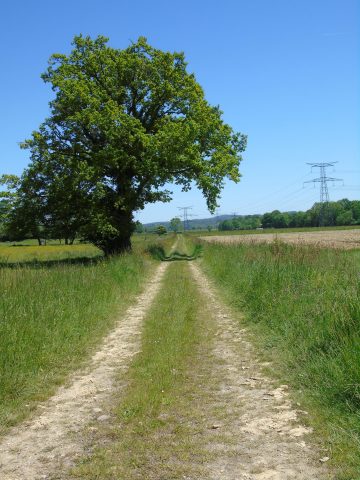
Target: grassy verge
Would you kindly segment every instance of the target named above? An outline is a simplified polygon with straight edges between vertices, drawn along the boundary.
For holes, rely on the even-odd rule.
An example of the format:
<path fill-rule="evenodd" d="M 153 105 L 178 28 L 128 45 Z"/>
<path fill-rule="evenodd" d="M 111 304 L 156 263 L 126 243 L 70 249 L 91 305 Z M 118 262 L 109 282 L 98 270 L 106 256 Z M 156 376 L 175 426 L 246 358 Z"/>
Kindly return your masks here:
<path fill-rule="evenodd" d="M 244 312 L 246 321 L 265 355 L 272 359 L 279 375 L 297 391 L 297 398 L 301 398 L 312 414 L 311 422 L 316 425 L 318 431 L 328 442 L 331 460 L 341 473 L 338 479 L 360 479 L 360 315 L 359 258 L 356 252 L 338 252 L 307 246 L 293 246 L 275 242 L 270 245 L 246 245 L 226 246 L 218 244 L 207 245 L 204 254 L 204 268 L 222 289 L 228 302 L 235 308 Z"/>
<path fill-rule="evenodd" d="M 194 404 L 193 399 L 199 389 L 198 380 L 192 377 L 199 363 L 200 346 L 206 339 L 200 332 L 199 323 L 204 320 L 199 312 L 201 303 L 189 274 L 187 262 L 173 262 L 168 268 L 164 282 L 167 288 L 162 290 L 146 319 L 142 340 L 142 348 L 127 375 L 128 386 L 121 402 L 115 409 L 117 419 L 108 427 L 106 448 L 99 448 L 94 454 L 75 469 L 73 476 L 77 478 L 125 479 L 129 480 L 144 478 L 150 480 L 188 478 L 203 478 L 198 476 L 203 453 L 197 445 L 196 428 L 192 419 L 201 417 L 199 412 L 194 413 Z"/>
<path fill-rule="evenodd" d="M 0 271 L 0 416 L 1 434 L 8 427 L 25 418 L 35 407 L 37 402 L 46 399 L 65 378 L 68 373 L 78 367 L 80 362 L 85 360 L 139 291 L 153 263 L 141 253 L 140 247 L 136 246 L 135 253 L 105 260 L 101 259 L 87 263 L 79 262 L 75 264 L 64 261 L 64 255 L 59 250 L 50 265 L 48 261 L 8 267 L 4 266 Z M 71 246 L 62 248 L 83 249 L 81 255 L 87 254 L 87 246 Z M 58 254 L 63 261 L 57 262 Z"/>

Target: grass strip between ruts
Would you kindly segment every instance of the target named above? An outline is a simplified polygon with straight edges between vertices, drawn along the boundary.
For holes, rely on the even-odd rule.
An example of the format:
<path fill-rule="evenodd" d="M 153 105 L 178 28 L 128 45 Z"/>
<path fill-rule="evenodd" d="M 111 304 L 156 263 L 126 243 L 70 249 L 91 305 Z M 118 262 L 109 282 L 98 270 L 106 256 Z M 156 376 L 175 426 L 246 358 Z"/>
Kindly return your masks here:
<path fill-rule="evenodd" d="M 198 473 L 204 453 L 197 447 L 193 427 L 189 419 L 193 410 L 192 399 L 199 387 L 194 380 L 193 374 L 199 361 L 199 350 L 205 339 L 199 328 L 202 316 L 199 312 L 201 305 L 200 297 L 189 274 L 187 262 L 176 262 L 169 264 L 164 281 L 165 288 L 161 290 L 145 321 L 141 350 L 127 374 L 128 385 L 124 397 L 115 409 L 116 419 L 108 428 L 106 447 L 100 448 L 91 456 L 78 465 L 72 473 L 76 478 L 127 479 L 145 478 L 151 480 L 162 478 L 183 478 L 188 474 Z"/>

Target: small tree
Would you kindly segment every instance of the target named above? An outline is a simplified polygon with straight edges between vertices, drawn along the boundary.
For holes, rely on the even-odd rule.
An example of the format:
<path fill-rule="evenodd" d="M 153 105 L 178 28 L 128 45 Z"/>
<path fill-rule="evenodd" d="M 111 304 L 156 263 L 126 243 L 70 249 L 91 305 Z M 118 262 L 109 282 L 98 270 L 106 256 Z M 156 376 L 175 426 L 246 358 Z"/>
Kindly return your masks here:
<path fill-rule="evenodd" d="M 177 233 L 181 228 L 181 219 L 177 217 L 174 217 L 170 222 L 170 228 L 173 232 Z"/>
<path fill-rule="evenodd" d="M 22 191 L 19 187 L 21 183 L 21 179 L 14 175 L 2 175 L 0 178 L 0 184 L 5 185 L 7 190 L 0 192 L 0 197 L 5 200 L 6 210 L 3 214 L 3 232 L 10 240 L 21 240 L 25 238 L 36 238 L 41 246 L 41 237 L 46 236 L 45 228 L 42 222 L 44 218 L 43 213 L 43 207 L 41 195 L 35 194 L 25 180 Z"/>
<path fill-rule="evenodd" d="M 157 234 L 160 236 L 166 234 L 167 232 L 167 230 L 165 226 L 161 225 L 160 225 L 156 227 L 155 232 Z"/>
<path fill-rule="evenodd" d="M 135 224 L 135 229 L 136 233 L 143 233 L 145 231 L 144 228 L 143 224 L 139 221 L 136 221 Z"/>

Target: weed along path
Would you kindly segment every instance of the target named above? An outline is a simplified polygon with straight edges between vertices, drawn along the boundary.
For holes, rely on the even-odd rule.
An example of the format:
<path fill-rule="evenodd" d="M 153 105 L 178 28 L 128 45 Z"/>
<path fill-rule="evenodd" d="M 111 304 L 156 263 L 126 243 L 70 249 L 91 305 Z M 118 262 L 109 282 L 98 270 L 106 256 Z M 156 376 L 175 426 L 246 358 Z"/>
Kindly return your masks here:
<path fill-rule="evenodd" d="M 142 294 L 138 297 L 136 303 L 128 309 L 125 315 L 118 323 L 116 327 L 106 338 L 86 369 L 73 375 L 66 386 L 60 388 L 56 394 L 38 408 L 39 413 L 27 422 L 11 430 L 0 442 L 0 480 L 30 480 L 52 478 L 57 478 L 57 474 L 68 469 L 77 457 L 84 453 L 84 445 L 82 437 L 85 428 L 92 420 L 100 424 L 110 419 L 107 409 L 109 397 L 115 393 L 120 393 L 124 387 L 121 383 L 121 372 L 126 370 L 139 348 L 143 318 L 160 289 L 163 276 L 168 265 L 167 263 L 161 263 Z M 120 381 L 114 381 L 115 375 L 120 376 Z"/>
<path fill-rule="evenodd" d="M 202 272 L 197 262 L 192 262 L 190 266 L 193 277 L 214 322 L 213 358 L 210 359 L 213 379 L 203 391 L 209 398 L 204 408 L 206 415 L 213 420 L 212 428 L 205 430 L 203 440 L 205 447 L 211 454 L 207 464 L 207 480 L 317 480 L 329 478 L 320 459 L 326 455 L 316 451 L 306 437 L 312 431 L 301 424 L 301 416 L 307 413 L 293 407 L 287 395 L 288 386 L 284 384 L 275 389 L 272 382 L 262 374 L 262 365 L 250 343 L 246 339 L 246 332 L 239 328 L 239 323 L 222 303 L 212 285 Z"/>

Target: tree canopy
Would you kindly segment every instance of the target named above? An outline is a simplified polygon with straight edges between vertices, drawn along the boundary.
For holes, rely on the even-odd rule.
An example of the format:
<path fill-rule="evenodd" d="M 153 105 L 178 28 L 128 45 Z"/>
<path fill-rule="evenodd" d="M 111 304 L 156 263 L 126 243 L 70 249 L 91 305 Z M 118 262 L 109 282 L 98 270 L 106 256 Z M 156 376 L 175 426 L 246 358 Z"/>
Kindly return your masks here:
<path fill-rule="evenodd" d="M 210 211 L 214 211 L 226 178 L 238 182 L 241 153 L 246 148 L 246 136 L 233 131 L 222 119 L 222 113 L 218 106 L 212 106 L 206 100 L 202 89 L 192 74 L 187 72 L 187 66 L 183 53 L 170 53 L 151 47 L 143 37 L 123 50 L 110 47 L 107 38 L 100 36 L 95 39 L 79 35 L 74 38 L 73 49 L 69 55 L 55 54 L 51 56 L 47 70 L 42 76 L 43 80 L 51 85 L 56 97 L 50 102 L 50 115 L 21 147 L 31 150 L 31 163 L 21 179 L 20 190 L 25 196 L 30 196 L 43 220 L 55 230 L 70 231 L 92 242 L 109 255 L 130 248 L 130 236 L 134 229 L 133 213 L 149 203 L 171 200 L 171 192 L 164 187 L 168 183 L 175 183 L 187 192 L 194 184 L 202 191 Z"/>
<path fill-rule="evenodd" d="M 173 232 L 178 233 L 176 232 L 180 231 L 182 222 L 181 223 L 181 219 L 179 217 L 175 217 L 170 220 L 170 228 Z"/>
<path fill-rule="evenodd" d="M 165 226 L 163 225 L 159 225 L 155 228 L 154 232 L 160 236 L 166 234 L 167 232 L 167 230 Z"/>

